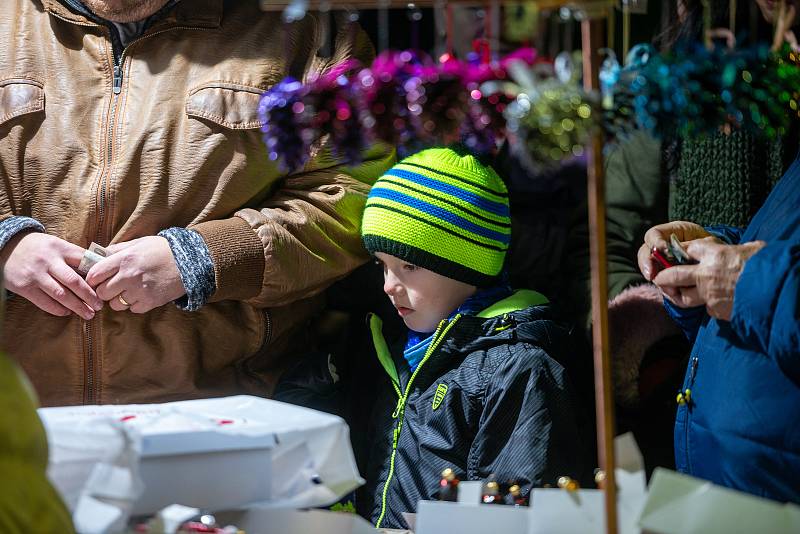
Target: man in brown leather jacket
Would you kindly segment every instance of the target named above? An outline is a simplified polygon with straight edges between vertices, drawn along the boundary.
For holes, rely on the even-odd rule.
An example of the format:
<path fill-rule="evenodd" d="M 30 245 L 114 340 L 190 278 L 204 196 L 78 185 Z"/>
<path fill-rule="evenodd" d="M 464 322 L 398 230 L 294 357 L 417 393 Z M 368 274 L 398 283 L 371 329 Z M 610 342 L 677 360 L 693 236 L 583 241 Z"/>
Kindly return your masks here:
<path fill-rule="evenodd" d="M 373 50 L 362 32 L 351 27 L 341 32 L 333 58 L 321 59 L 315 54 L 324 38 L 313 16 L 287 25 L 278 15 L 260 12 L 257 0 L 3 0 L 0 6 L 0 254 L 6 286 L 12 293 L 3 325 L 4 347 L 28 372 L 44 405 L 149 402 L 238 393 L 269 395 L 282 368 L 303 348 L 297 344 L 310 317 L 319 309 L 322 290 L 366 260 L 359 240 L 359 221 L 370 183 L 392 164 L 389 152 L 375 147 L 358 168 L 345 167 L 322 146 L 302 172 L 285 176 L 269 158 L 262 144 L 257 109 L 261 93 L 287 75 L 302 79 L 352 55 L 367 62 Z M 85 279 L 75 272 L 86 247 L 94 240 L 115 253 L 94 266 Z"/>

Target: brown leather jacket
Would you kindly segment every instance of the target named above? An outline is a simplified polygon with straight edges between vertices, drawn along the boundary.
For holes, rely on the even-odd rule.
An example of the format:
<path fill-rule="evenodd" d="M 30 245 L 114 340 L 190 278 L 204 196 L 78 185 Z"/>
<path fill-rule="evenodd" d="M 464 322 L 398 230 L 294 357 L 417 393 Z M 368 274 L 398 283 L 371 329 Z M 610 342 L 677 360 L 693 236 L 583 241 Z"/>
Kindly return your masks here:
<path fill-rule="evenodd" d="M 322 33 L 313 16 L 287 26 L 276 13 L 261 13 L 257 0 L 186 0 L 125 48 L 121 63 L 122 82 L 117 93 L 113 85 L 113 56 L 109 30 L 74 13 L 55 0 L 1 0 L 0 15 L 0 219 L 14 215 L 35 217 L 49 233 L 82 246 L 122 242 L 175 226 L 198 230 L 207 244 L 214 263 L 217 288 L 209 303 L 197 312 L 185 312 L 170 304 L 141 315 L 104 308 L 92 321 L 50 316 L 19 296 L 9 301 L 3 331 L 5 348 L 28 372 L 44 405 L 150 402 L 247 392 L 268 395 L 288 355 L 302 352 L 293 340 L 319 306 L 321 291 L 367 259 L 359 239 L 360 216 L 370 183 L 389 167 L 393 156 L 385 149 L 373 148 L 366 163 L 356 168 L 340 167 L 327 150 L 320 150 L 303 172 L 285 177 L 270 160 L 262 143 L 257 109 L 261 92 L 289 74 L 301 79 L 351 55 L 368 61 L 373 49 L 362 32 L 351 29 L 340 36 L 335 56 L 325 61 L 316 57 Z"/>

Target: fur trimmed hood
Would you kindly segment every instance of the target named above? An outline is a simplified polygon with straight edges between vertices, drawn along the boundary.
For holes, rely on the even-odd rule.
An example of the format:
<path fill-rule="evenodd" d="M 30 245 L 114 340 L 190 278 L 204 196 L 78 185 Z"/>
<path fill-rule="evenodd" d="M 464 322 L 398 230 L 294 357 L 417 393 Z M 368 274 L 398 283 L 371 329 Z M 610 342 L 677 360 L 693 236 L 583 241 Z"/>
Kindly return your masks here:
<path fill-rule="evenodd" d="M 631 407 L 639 403 L 639 377 L 642 360 L 648 349 L 661 340 L 671 336 L 680 335 L 681 331 L 664 309 L 662 293 L 655 285 L 647 283 L 627 288 L 609 302 L 608 314 L 610 351 L 615 387 L 615 399 L 622 407 Z"/>

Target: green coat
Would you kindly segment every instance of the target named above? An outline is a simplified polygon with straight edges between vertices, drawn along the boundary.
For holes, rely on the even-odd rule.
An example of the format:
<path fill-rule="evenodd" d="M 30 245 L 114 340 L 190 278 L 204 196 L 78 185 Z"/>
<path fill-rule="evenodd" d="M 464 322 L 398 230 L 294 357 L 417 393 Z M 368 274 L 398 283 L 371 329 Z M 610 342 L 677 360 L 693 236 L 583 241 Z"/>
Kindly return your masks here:
<path fill-rule="evenodd" d="M 43 425 L 37 416 L 33 390 L 25 375 L 4 355 L 0 353 L 0 471 L 2 478 L 0 485 L 0 532 L 7 534 L 28 534 L 33 532 L 45 534 L 72 534 L 74 530 L 69 512 L 45 476 L 48 459 L 47 441 Z"/>
<path fill-rule="evenodd" d="M 621 143 L 609 147 L 605 154 L 606 204 L 608 283 L 608 300 L 612 299 L 628 287 L 646 282 L 638 269 L 636 255 L 645 233 L 651 226 L 667 221 L 668 185 L 661 175 L 661 143 L 648 134 L 637 132 Z M 591 326 L 591 287 L 589 249 L 588 211 L 585 203 L 575 208 L 572 213 L 569 235 L 562 265 L 565 283 L 561 293 L 555 297 L 563 301 L 562 306 L 572 320 L 589 330 Z"/>

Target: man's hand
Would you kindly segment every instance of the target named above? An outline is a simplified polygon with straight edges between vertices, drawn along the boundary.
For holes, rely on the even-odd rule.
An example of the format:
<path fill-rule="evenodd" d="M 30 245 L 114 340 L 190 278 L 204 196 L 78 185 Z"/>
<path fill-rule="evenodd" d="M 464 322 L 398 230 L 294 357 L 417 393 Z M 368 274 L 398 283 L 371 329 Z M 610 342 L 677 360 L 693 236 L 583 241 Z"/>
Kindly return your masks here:
<path fill-rule="evenodd" d="M 90 286 L 94 287 L 99 297 L 109 302 L 110 307 L 117 311 L 129 310 L 135 313 L 144 313 L 173 301 L 186 293 L 168 241 L 164 238 L 156 236 L 149 236 L 106 247 L 113 254 L 94 265 L 86 276 L 86 280 Z"/>
<path fill-rule="evenodd" d="M 644 243 L 640 248 L 637 254 L 638 264 L 643 276 L 648 280 L 652 280 L 658 272 L 659 268 L 651 256 L 651 251 L 655 247 L 662 251 L 667 249 L 667 244 L 671 234 L 675 234 L 682 243 L 698 239 L 706 238 L 711 235 L 701 226 L 692 222 L 682 221 L 676 221 L 658 225 L 651 228 L 647 231 L 644 237 Z"/>
<path fill-rule="evenodd" d="M 691 241 L 686 248 L 689 255 L 700 262 L 695 265 L 679 265 L 659 272 L 652 282 L 660 287 L 670 300 L 680 307 L 691 307 L 705 305 L 708 314 L 715 318 L 729 321 L 732 313 L 736 284 L 747 260 L 767 244 L 761 240 L 740 245 L 727 245 L 718 243 L 712 237 Z"/>
<path fill-rule="evenodd" d="M 0 251 L 0 261 L 2 265 L 6 288 L 16 294 L 25 298 L 44 311 L 57 316 L 67 316 L 74 313 L 86 320 L 91 320 L 104 304 L 94 291 L 75 270 L 79 265 L 85 249 L 54 236 L 36 232 L 16 234 Z"/>

